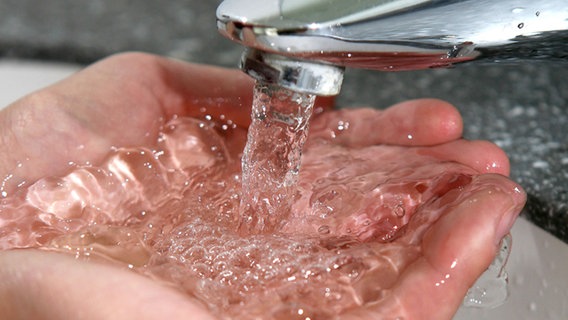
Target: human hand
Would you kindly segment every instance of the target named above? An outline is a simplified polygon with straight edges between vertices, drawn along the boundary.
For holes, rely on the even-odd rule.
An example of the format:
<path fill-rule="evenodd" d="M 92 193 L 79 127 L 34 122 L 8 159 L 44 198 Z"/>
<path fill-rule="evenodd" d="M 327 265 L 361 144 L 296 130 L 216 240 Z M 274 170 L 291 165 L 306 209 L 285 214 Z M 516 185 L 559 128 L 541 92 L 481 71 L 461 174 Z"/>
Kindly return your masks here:
<path fill-rule="evenodd" d="M 20 185 L 27 185 L 46 175 L 60 175 L 69 170 L 70 164 L 99 163 L 112 147 L 124 147 L 154 144 L 160 127 L 174 116 L 203 116 L 209 114 L 217 118 L 223 115 L 240 125 L 247 125 L 250 120 L 249 112 L 252 99 L 252 80 L 237 70 L 230 71 L 207 66 L 191 65 L 176 61 L 163 59 L 149 55 L 135 53 L 118 55 L 95 64 L 56 84 L 25 97 L 2 110 L 0 118 L 0 137 L 5 150 L 11 150 L 0 155 L 0 176 L 4 181 L 0 191 L 10 194 Z M 119 130 L 124 126 L 128 126 L 128 130 Z"/>
<path fill-rule="evenodd" d="M 62 175 L 77 165 L 100 163 L 112 148 L 155 144 L 161 125 L 174 116 L 204 116 L 208 114 L 218 118 L 222 115 L 245 127 L 249 122 L 252 88 L 252 81 L 240 71 L 188 64 L 139 53 L 118 55 L 91 66 L 65 80 L 23 98 L 0 112 L 0 136 L 4 152 L 0 154 L 1 197 L 8 197 L 42 177 Z M 213 319 L 208 311 L 172 288 L 125 270 L 111 266 L 86 263 L 65 255 L 29 249 L 0 252 L 0 316 L 8 319 Z M 10 219 L 3 216 L 6 211 L 0 210 L 0 223 Z"/>
<path fill-rule="evenodd" d="M 251 81 L 238 72 L 185 64 L 143 55 L 122 55 L 104 61 L 56 85 L 16 103 L 0 115 L 3 122 L 11 125 L 1 127 L 3 139 L 14 153 L 0 157 L 0 174 L 15 173 L 4 189 L 11 194 L 23 180 L 29 185 L 47 172 L 57 175 L 69 170 L 68 161 L 98 164 L 111 147 L 146 145 L 155 142 L 160 126 L 175 114 L 197 116 L 208 114 L 229 119 L 246 126 L 249 117 Z M 390 299 L 354 312 L 350 316 L 368 319 L 372 314 L 383 315 L 401 314 L 409 318 L 449 318 L 458 306 L 465 291 L 488 265 L 495 253 L 497 240 L 508 231 L 524 200 L 522 193 L 510 194 L 515 185 L 501 175 L 482 175 L 465 188 L 479 190 L 460 202 L 431 226 L 420 241 L 424 256 L 412 264 L 399 278 Z M 208 318 L 208 312 L 171 288 L 121 269 L 97 264 L 87 264 L 65 256 L 28 250 L 0 253 L 0 278 L 14 279 L 0 285 L 1 309 L 16 318 L 58 318 L 84 314 L 92 318 Z M 427 146 L 421 150 L 440 161 L 456 161 L 481 173 L 508 174 L 509 167 L 505 154 L 489 143 L 457 140 L 461 135 L 461 119 L 453 107 L 436 100 L 422 100 L 405 103 L 383 112 L 367 111 L 322 113 L 314 121 L 308 149 L 333 136 L 335 142 L 357 148 L 376 144 L 410 146 Z M 440 277 L 456 258 L 460 261 L 452 272 L 452 280 L 442 291 L 432 287 L 432 283 Z M 369 120 L 342 133 L 334 132 L 333 121 L 345 121 L 351 117 L 353 125 L 361 118 Z M 132 131 L 112 130 L 126 124 Z M 356 112 L 368 112 L 362 117 Z"/>
<path fill-rule="evenodd" d="M 368 277 L 356 281 L 369 292 L 382 285 L 384 289 L 374 293 L 384 295 L 379 301 L 345 313 L 340 319 L 450 319 L 458 309 L 467 291 L 493 260 L 503 237 L 508 233 L 526 201 L 526 196 L 522 188 L 507 178 L 510 168 L 507 156 L 495 145 L 486 141 L 468 141 L 461 139 L 462 125 L 460 116 L 452 106 L 441 101 L 424 99 L 400 103 L 383 112 L 367 109 L 329 111 L 314 120 L 304 156 L 300 207 L 315 206 L 312 216 L 306 217 L 304 213 L 296 213 L 288 227 L 290 233 L 303 221 L 309 220 L 315 226 L 325 225 L 330 238 L 354 237 L 380 254 L 388 262 Z M 350 199 L 354 205 L 343 205 L 344 199 Z M 330 217 L 320 218 L 322 214 L 330 213 Z M 369 194 L 363 198 L 358 192 Z M 349 150 L 349 157 L 343 149 Z M 354 245 L 354 253 L 359 249 Z"/>

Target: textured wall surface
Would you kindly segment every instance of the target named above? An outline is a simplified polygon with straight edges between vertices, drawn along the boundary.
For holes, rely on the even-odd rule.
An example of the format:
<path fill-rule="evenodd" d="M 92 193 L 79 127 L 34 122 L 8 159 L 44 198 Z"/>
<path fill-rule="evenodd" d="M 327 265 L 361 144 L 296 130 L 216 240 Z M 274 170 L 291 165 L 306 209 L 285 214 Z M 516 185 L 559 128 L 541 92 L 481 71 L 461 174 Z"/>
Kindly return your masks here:
<path fill-rule="evenodd" d="M 360 70 L 348 70 L 339 103 L 343 106 L 368 105 L 381 108 L 406 99 L 422 97 L 434 97 L 447 100 L 455 104 L 464 114 L 466 130 L 465 137 L 471 139 L 488 139 L 496 143 L 509 154 L 512 166 L 512 177 L 527 189 L 529 201 L 524 214 L 535 223 L 568 243 L 568 90 L 565 81 L 568 76 L 568 63 L 523 63 L 516 65 L 470 65 L 453 69 L 395 73 L 383 73 Z M 191 61 L 226 66 L 235 66 L 242 48 L 217 35 L 215 23 L 215 9 L 220 0 L 173 0 L 160 2 L 137 0 L 52 0 L 48 1 L 26 0 L 0 0 L 0 56 L 88 63 L 115 52 L 137 50 L 161 54 Z"/>

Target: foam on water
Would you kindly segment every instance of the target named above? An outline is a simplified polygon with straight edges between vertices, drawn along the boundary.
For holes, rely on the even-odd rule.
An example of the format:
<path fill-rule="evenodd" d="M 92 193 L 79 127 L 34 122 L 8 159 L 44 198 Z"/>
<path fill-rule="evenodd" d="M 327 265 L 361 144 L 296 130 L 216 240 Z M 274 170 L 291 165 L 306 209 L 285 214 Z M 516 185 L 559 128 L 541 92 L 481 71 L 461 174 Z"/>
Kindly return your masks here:
<path fill-rule="evenodd" d="M 251 135 L 267 144 L 250 158 L 274 159 L 278 170 L 262 176 L 250 175 L 245 179 L 255 187 L 242 191 L 240 153 L 246 141 L 244 129 L 222 126 L 212 121 L 183 118 L 175 118 L 165 126 L 154 149 L 138 148 L 113 150 L 102 164 L 95 166 L 79 166 L 66 176 L 45 178 L 3 200 L 0 206 L 0 249 L 35 247 L 69 253 L 80 259 L 106 260 L 173 284 L 204 304 L 215 314 L 227 319 L 331 319 L 335 315 L 388 298 L 392 288 L 405 268 L 421 256 L 422 235 L 447 209 L 468 195 L 459 191 L 472 182 L 473 170 L 453 162 L 442 162 L 413 148 L 378 146 L 352 148 L 325 140 L 311 141 L 303 156 L 302 170 L 298 176 L 297 165 L 288 165 L 292 159 L 299 160 L 299 154 L 270 145 L 277 135 L 290 135 L 279 123 L 263 124 L 264 117 L 273 117 L 270 99 L 254 107 L 260 131 Z M 271 194 L 272 189 L 257 190 L 268 177 L 280 178 L 270 187 L 285 188 L 296 184 L 291 195 L 284 194 L 277 205 L 261 200 Z M 304 135 L 306 118 L 282 121 Z M 279 101 L 302 100 L 295 105 L 302 106 L 304 97 L 286 96 Z M 243 233 L 243 219 L 251 216 L 255 220 Z M 452 192 L 457 194 L 442 204 L 440 199 Z M 274 220 L 268 208 L 278 207 Z M 248 211 L 240 211 L 243 199 Z"/>

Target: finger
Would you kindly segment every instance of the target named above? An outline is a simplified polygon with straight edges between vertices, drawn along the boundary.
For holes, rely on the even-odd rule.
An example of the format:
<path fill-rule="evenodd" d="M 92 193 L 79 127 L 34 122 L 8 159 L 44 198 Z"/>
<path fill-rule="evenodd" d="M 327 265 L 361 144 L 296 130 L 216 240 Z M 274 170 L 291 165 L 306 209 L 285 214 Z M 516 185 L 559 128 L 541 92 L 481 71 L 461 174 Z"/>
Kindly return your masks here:
<path fill-rule="evenodd" d="M 467 291 L 475 281 L 487 268 L 496 254 L 499 243 L 503 236 L 508 233 L 524 204 L 526 197 L 520 187 L 502 176 L 489 174 L 477 177 L 467 190 L 449 193 L 438 201 L 443 202 L 456 201 L 455 205 L 445 206 L 446 210 L 441 217 L 425 234 L 422 244 L 423 256 L 404 271 L 396 287 L 392 292 L 392 298 L 384 304 L 392 306 L 389 312 L 396 313 L 406 319 L 450 319 L 458 308 Z M 371 312 L 385 312 L 377 306 Z M 459 197 L 464 194 L 470 194 L 465 200 Z"/>
<path fill-rule="evenodd" d="M 32 182 L 46 174 L 59 175 L 68 170 L 68 163 L 99 163 L 111 147 L 124 147 L 150 144 L 155 141 L 160 127 L 167 119 L 177 115 L 209 116 L 222 118 L 244 125 L 248 124 L 252 97 L 252 80 L 240 71 L 191 64 L 144 54 L 122 54 L 104 60 L 89 67 L 67 79 L 18 101 L 0 113 L 0 135 L 4 149 L 11 151 L 0 154 L 0 179 L 3 183 L 0 187 L 4 195 L 13 191 L 17 186 Z"/>
<path fill-rule="evenodd" d="M 89 262 L 78 261 L 69 256 L 32 250 L 1 251 L 0 258 L 0 311 L 3 319 L 138 319 L 215 319 L 205 309 L 189 300 L 187 296 L 171 288 L 157 284 L 152 280 L 116 267 Z"/>
<path fill-rule="evenodd" d="M 379 144 L 390 144 L 408 146 L 418 146 L 433 145 L 454 140 L 461 137 L 463 128 L 462 119 L 458 111 L 451 105 L 443 101 L 432 99 L 421 99 L 402 102 L 383 111 L 372 109 L 345 109 L 323 114 L 315 119 L 311 125 L 311 132 L 312 138 L 320 138 L 337 141 L 339 143 L 350 146 L 365 146 Z"/>
<path fill-rule="evenodd" d="M 419 153 L 436 157 L 444 161 L 453 161 L 461 163 L 470 167 L 481 173 L 497 173 L 503 175 L 508 176 L 510 171 L 510 165 L 508 157 L 504 151 L 494 144 L 488 141 L 468 141 L 462 139 L 420 150 Z"/>

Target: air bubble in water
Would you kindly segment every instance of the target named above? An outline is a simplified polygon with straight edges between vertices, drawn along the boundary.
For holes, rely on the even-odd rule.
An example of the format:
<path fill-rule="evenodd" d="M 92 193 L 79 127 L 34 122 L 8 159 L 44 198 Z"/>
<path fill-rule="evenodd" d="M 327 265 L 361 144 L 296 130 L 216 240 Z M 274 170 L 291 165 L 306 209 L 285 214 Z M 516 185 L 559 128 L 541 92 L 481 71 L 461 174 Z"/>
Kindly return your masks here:
<path fill-rule="evenodd" d="M 394 210 L 393 210 L 395 215 L 400 218 L 404 217 L 406 211 L 403 205 L 400 204 L 395 206 Z"/>
<path fill-rule="evenodd" d="M 318 233 L 324 235 L 325 235 L 329 234 L 331 230 L 330 231 L 330 227 L 326 225 L 323 225 L 318 228 Z"/>

